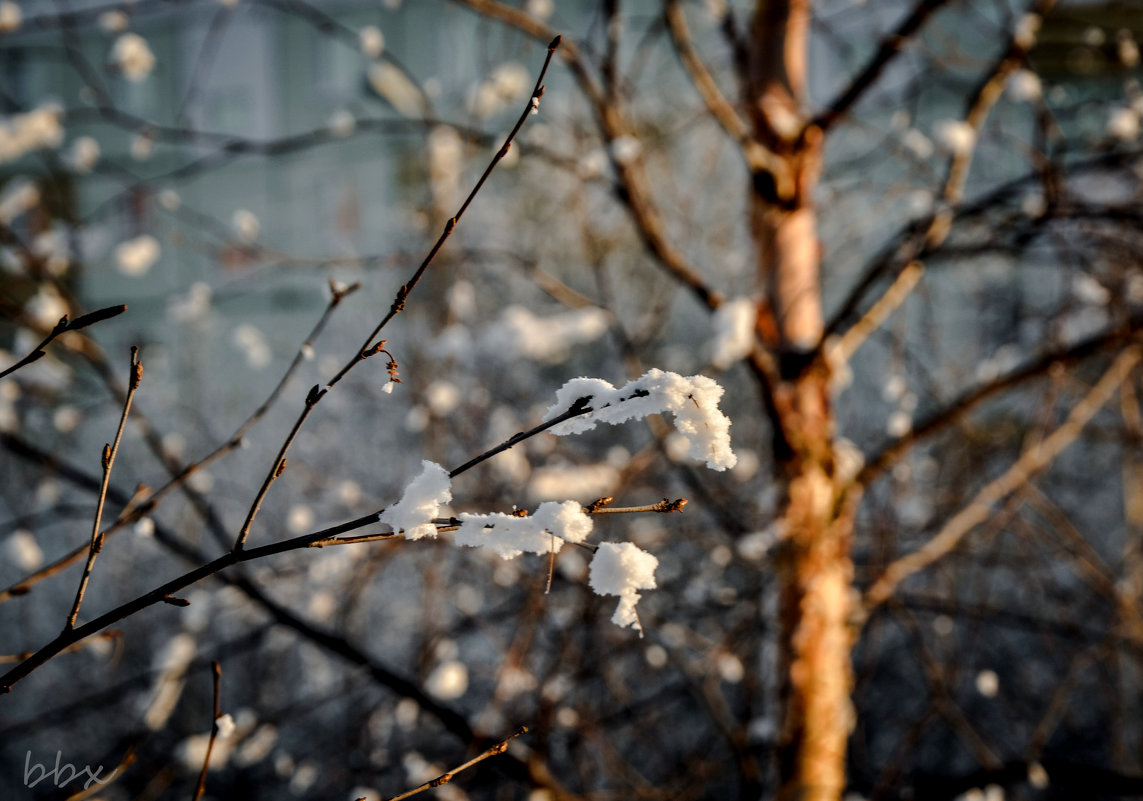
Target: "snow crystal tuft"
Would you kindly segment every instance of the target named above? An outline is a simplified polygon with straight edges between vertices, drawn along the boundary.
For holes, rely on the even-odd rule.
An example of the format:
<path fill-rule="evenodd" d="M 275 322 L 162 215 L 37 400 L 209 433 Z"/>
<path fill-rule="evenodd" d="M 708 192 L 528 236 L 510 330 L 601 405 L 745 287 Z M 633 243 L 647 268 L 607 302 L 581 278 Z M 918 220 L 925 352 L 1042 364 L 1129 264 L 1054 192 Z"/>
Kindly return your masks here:
<path fill-rule="evenodd" d="M 452 499 L 449 473 L 438 464 L 425 459 L 422 473 L 407 487 L 400 501 L 384 510 L 379 516 L 379 521 L 390 525 L 394 532 L 403 530 L 406 539 L 413 540 L 428 536 L 435 537 L 438 531 L 432 520 L 440 515 L 440 507 Z"/>
<path fill-rule="evenodd" d="M 717 407 L 724 390 L 716 381 L 704 376 L 685 377 L 653 368 L 643 376 L 617 389 L 601 379 L 577 378 L 568 382 L 557 392 L 556 401 L 544 415 L 544 421 L 551 420 L 572 408 L 579 399 L 587 398 L 588 413 L 570 419 L 550 428 L 551 433 L 562 436 L 590 431 L 600 422 L 614 425 L 649 415 L 668 411 L 673 414 L 676 429 L 688 439 L 691 458 L 704 460 L 711 469 L 721 471 L 734 466 L 738 460 L 731 448 L 729 433 L 730 421 Z"/>

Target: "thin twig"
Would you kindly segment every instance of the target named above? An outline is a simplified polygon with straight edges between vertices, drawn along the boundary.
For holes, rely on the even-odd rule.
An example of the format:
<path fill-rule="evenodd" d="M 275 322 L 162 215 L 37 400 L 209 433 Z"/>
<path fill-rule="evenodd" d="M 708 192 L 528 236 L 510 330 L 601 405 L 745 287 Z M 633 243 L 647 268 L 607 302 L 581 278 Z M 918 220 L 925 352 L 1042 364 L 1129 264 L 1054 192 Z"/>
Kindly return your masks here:
<path fill-rule="evenodd" d="M 225 565 L 212 573 L 208 571 L 182 585 L 187 586 L 208 575 L 217 575 L 219 581 L 236 589 L 268 614 L 274 622 L 295 632 L 304 639 L 351 664 L 363 668 L 371 679 L 399 696 L 413 699 L 420 708 L 440 721 L 446 730 L 463 742 L 472 741 L 473 732 L 464 716 L 428 695 L 419 684 L 393 670 L 342 635 L 327 630 L 304 618 L 267 596 L 251 578 L 240 571 L 226 572 Z M 0 432 L 0 445 L 18 457 L 51 467 L 58 476 L 94 493 L 98 491 L 99 480 L 8 433 Z M 155 540 L 181 559 L 194 565 L 204 565 L 209 559 L 208 554 L 183 542 L 157 522 L 155 529 Z M 162 602 L 163 596 L 137 605 L 134 612 L 121 610 L 116 614 L 105 615 L 97 624 L 78 627 L 73 634 L 74 641 L 79 642 L 119 619 L 127 617 L 145 607 Z M 316 533 L 304 539 L 315 540 L 362 528 L 376 522 L 377 512 L 342 525 Z M 20 672 L 22 678 L 53 656 L 41 653 L 38 663 Z M 109 497 L 125 504 L 128 499 L 111 487 Z M 0 694 L 10 689 L 9 676 L 0 677 Z M 221 530 L 221 523 L 211 515 L 206 517 L 207 526 Z M 255 554 L 255 558 L 282 551 L 268 547 Z M 304 543 L 294 543 L 288 549 L 305 547 Z M 179 590 L 166 587 L 171 594 Z"/>
<path fill-rule="evenodd" d="M 627 507 L 588 507 L 584 510 L 591 515 L 618 514 L 629 514 L 650 512 L 666 514 L 677 512 L 681 512 L 688 502 L 686 498 L 680 498 L 673 501 L 665 499 L 655 504 Z"/>
<path fill-rule="evenodd" d="M 74 331 L 119 315 L 127 310 L 127 305 L 116 305 L 85 314 L 73 321 L 69 321 L 68 315 L 64 315 L 47 336 L 27 355 L 19 361 L 0 372 L 0 379 L 38 360 L 46 355 L 44 348 L 60 335 L 69 331 Z"/>
<path fill-rule="evenodd" d="M 339 286 L 330 279 L 329 286 L 331 294 L 330 300 L 323 312 L 305 340 L 295 353 L 294 357 L 279 381 L 263 403 L 247 418 L 230 437 L 231 441 L 240 440 L 249 430 L 274 404 L 298 368 L 307 358 L 306 354 L 324 329 L 334 310 L 338 308 L 344 299 L 358 290 L 362 284 L 356 282 L 348 286 Z"/>
<path fill-rule="evenodd" d="M 400 287 L 388 312 L 371 332 L 355 355 L 327 383 L 324 389 L 312 388 L 306 400 L 305 406 L 280 449 L 248 511 L 247 516 L 233 546 L 235 551 L 241 551 L 267 492 L 286 465 L 286 453 L 312 410 L 328 391 L 334 388 L 346 374 L 358 364 L 380 351 L 384 343 L 373 344 L 381 332 L 394 317 L 404 310 L 407 299 L 495 168 L 508 153 L 513 141 L 529 117 L 538 110 L 544 90 L 543 82 L 555 51 L 560 46 L 560 37 L 556 36 L 549 44 L 547 54 L 527 104 L 503 143 L 454 216 L 447 221 L 441 234 L 410 279 Z"/>
<path fill-rule="evenodd" d="M 469 207 L 495 168 L 508 153 L 515 138 L 530 115 L 537 111 L 544 91 L 543 82 L 554 54 L 561 43 L 561 37 L 557 36 L 549 43 L 546 56 L 527 105 L 501 146 L 461 205 L 457 213 L 446 222 L 442 232 L 409 280 L 400 287 L 388 312 L 368 336 L 357 353 L 327 384 L 327 388 L 332 388 L 358 363 L 368 357 L 374 342 L 390 321 L 405 308 L 406 301 Z"/>
<path fill-rule="evenodd" d="M 519 432 L 503 442 L 476 456 L 449 472 L 449 479 L 454 478 L 486 460 L 514 446 L 519 443 L 572 418 L 586 414 L 593 411 L 588 405 L 590 396 L 577 399 L 567 411 L 524 432 Z"/>
<path fill-rule="evenodd" d="M 196 472 L 204 469 L 241 444 L 241 439 L 232 438 L 199 461 L 189 464 L 160 488 L 153 491 L 141 486 L 120 513 L 116 521 L 103 531 L 104 541 L 150 514 L 162 501 L 164 497 L 177 489 L 186 489 L 183 485 Z M 27 594 L 37 583 L 58 574 L 77 561 L 88 551 L 88 544 L 79 546 L 6 588 L 0 591 L 0 604 L 14 597 Z"/>
<path fill-rule="evenodd" d="M 185 126 L 192 108 L 192 103 L 196 100 L 201 88 L 206 82 L 200 79 L 215 61 L 214 57 L 226 28 L 227 23 L 231 20 L 234 9 L 232 5 L 220 4 L 212 18 L 202 45 L 198 50 L 190 74 L 186 89 L 176 111 L 175 120 L 178 125 Z"/>
<path fill-rule="evenodd" d="M 202 766 L 192 801 L 199 801 L 204 793 L 207 773 L 213 748 L 219 732 L 219 719 L 222 715 L 221 710 L 221 668 L 218 661 L 212 661 L 213 685 L 213 714 L 211 730 Z"/>
<path fill-rule="evenodd" d="M 302 411 L 282 445 L 249 509 L 234 545 L 234 550 L 239 551 L 243 549 L 251 527 L 272 484 L 283 472 L 287 463 L 285 455 L 306 420 L 317 404 L 328 390 L 320 389 L 316 384 L 308 394 Z"/>
<path fill-rule="evenodd" d="M 98 495 L 88 556 L 75 598 L 65 626 L 65 631 L 73 629 L 87 588 L 96 558 L 102 547 L 104 536 L 100 530 L 101 521 L 112 469 L 134 396 L 143 375 L 143 366 L 139 358 L 139 349 L 133 345 L 131 349 L 130 362 L 131 374 L 127 393 L 118 427 L 112 444 L 104 446 L 102 460 L 103 474 L 100 490 Z"/>
<path fill-rule="evenodd" d="M 862 317 L 839 338 L 835 344 L 826 346 L 826 357 L 829 364 L 837 366 L 848 364 L 851 357 L 861 346 L 888 318 L 907 298 L 920 280 L 924 272 L 924 267 L 921 262 L 913 260 L 901 271 L 893 282 Z"/>
<path fill-rule="evenodd" d="M 591 516 L 605 514 L 667 513 L 682 512 L 688 501 L 684 497 L 674 500 L 666 499 L 654 504 L 626 507 L 602 508 L 599 500 L 583 508 L 584 514 Z M 308 542 L 307 547 L 322 548 L 332 546 L 347 545 L 390 540 L 401 537 L 398 532 L 393 532 L 343 537 L 334 537 Z M 463 521 L 456 518 L 441 518 L 430 521 L 437 527 L 438 534 L 457 530 Z"/>
<path fill-rule="evenodd" d="M 524 734 L 529 730 L 527 726 L 522 726 L 513 733 L 472 759 L 413 789 L 387 799 L 387 801 L 402 801 L 427 790 L 443 786 L 447 784 L 460 773 L 491 757 L 503 754 L 512 740 Z"/>
<path fill-rule="evenodd" d="M 75 652 L 93 646 L 100 641 L 112 642 L 121 639 L 123 635 L 122 630 L 114 629 L 97 634 L 85 641 L 78 642 L 65 649 L 65 653 Z M 35 652 L 21 652 L 13 654 L 0 654 L 0 664 L 9 664 L 22 662 L 32 656 Z"/>
<path fill-rule="evenodd" d="M 1055 366 L 1072 365 L 1138 340 L 1139 333 L 1143 328 L 1143 316 L 1135 316 L 1124 325 L 1100 332 L 1065 349 L 1048 352 L 987 384 L 967 390 L 944 407 L 916 424 L 907 434 L 886 445 L 867 462 L 854 481 L 859 485 L 868 486 L 907 453 L 914 445 L 962 419 L 986 401 L 1000 394 L 1044 375 Z"/>

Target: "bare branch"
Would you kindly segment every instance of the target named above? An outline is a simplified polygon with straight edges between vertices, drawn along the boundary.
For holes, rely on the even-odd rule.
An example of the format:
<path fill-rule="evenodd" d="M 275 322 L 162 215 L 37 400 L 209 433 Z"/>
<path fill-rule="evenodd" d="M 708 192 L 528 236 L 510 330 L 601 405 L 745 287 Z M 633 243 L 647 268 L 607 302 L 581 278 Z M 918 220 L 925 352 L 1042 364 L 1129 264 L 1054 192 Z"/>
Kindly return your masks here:
<path fill-rule="evenodd" d="M 103 545 L 104 535 L 100 529 L 102 516 L 112 469 L 135 393 L 140 383 L 144 367 L 139 359 L 139 349 L 132 346 L 130 360 L 131 373 L 127 393 L 118 427 L 112 444 L 105 445 L 102 460 L 103 476 L 98 496 L 87 560 L 72 607 L 65 625 L 65 632 L 74 628 L 96 558 Z"/>
<path fill-rule="evenodd" d="M 995 505 L 1053 462 L 1055 458 L 1076 440 L 1092 417 L 1107 403 L 1143 357 L 1143 349 L 1137 346 L 1123 350 L 1101 378 L 1072 410 L 1066 421 L 1048 436 L 1030 447 L 1001 475 L 982 488 L 968 505 L 950 519 L 926 545 L 890 564 L 864 595 L 859 617 L 864 621 L 871 609 L 888 600 L 902 581 L 936 562 L 956 548 L 965 536 L 990 515 Z"/>
<path fill-rule="evenodd" d="M 388 801 L 402 801 L 427 790 L 446 785 L 460 773 L 491 757 L 503 754 L 507 749 L 510 742 L 528 731 L 528 726 L 522 726 L 513 733 L 472 759 L 411 790 L 389 798 Z"/>
<path fill-rule="evenodd" d="M 199 801 L 204 793 L 207 773 L 213 748 L 219 733 L 219 720 L 222 716 L 220 699 L 221 695 L 220 687 L 221 683 L 221 668 L 218 661 L 212 661 L 213 687 L 213 713 L 211 730 L 200 773 L 192 801 Z"/>
<path fill-rule="evenodd" d="M 0 372 L 0 379 L 38 360 L 46 355 L 44 348 L 60 335 L 66 332 L 79 330 L 102 321 L 120 315 L 128 309 L 125 304 L 108 307 L 82 315 L 71 322 L 66 314 L 45 338 L 26 356 L 19 361 Z"/>
<path fill-rule="evenodd" d="M 750 171 L 767 170 L 773 174 L 786 169 L 781 161 L 752 135 L 748 124 L 724 95 L 700 57 L 694 46 L 681 4 L 678 0 L 666 0 L 664 14 L 674 47 L 693 84 L 711 115 L 738 146 Z"/>
<path fill-rule="evenodd" d="M 865 93 L 877 80 L 889 64 L 902 52 L 910 37 L 914 35 L 932 13 L 945 4 L 948 0 L 921 0 L 891 33 L 885 36 L 875 53 L 847 87 L 816 116 L 810 124 L 825 131 L 831 127 L 855 105 Z"/>

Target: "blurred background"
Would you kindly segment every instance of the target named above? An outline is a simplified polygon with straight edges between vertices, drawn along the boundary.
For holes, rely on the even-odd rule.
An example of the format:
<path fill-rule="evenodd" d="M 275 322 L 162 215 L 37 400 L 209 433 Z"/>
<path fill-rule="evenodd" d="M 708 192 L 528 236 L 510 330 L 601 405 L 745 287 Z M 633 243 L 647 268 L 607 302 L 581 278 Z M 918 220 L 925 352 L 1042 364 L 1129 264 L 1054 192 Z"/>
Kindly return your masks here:
<path fill-rule="evenodd" d="M 6 670 L 60 632 L 83 562 L 51 568 L 89 541 L 103 445 L 114 437 L 133 344 L 146 368 L 116 460 L 103 527 L 111 533 L 96 564 L 81 621 L 134 598 L 227 550 L 312 385 L 326 383 L 361 347 L 524 111 L 552 35 L 563 35 L 541 102 L 385 335 L 401 383 L 376 359 L 364 361 L 323 401 L 297 438 L 249 536 L 254 547 L 351 520 L 394 503 L 428 458 L 450 469 L 539 421 L 563 382 L 583 374 L 621 384 L 653 367 L 718 379 L 738 465 L 718 474 L 693 461 L 668 421 L 653 418 L 574 437 L 536 436 L 454 480 L 452 512 L 508 512 L 556 499 L 633 506 L 686 497 L 685 513 L 600 516 L 592 539 L 633 542 L 658 557 L 657 584 L 638 604 L 644 634 L 611 624 L 615 601 L 589 590 L 586 552 L 566 547 L 555 561 L 527 555 L 507 561 L 439 539 L 299 550 L 237 567 L 188 589 L 185 608 L 154 605 L 45 665 L 0 697 L 0 793 L 6 798 L 66 798 L 83 784 L 28 786 L 28 763 L 122 768 L 114 782 L 89 794 L 111 799 L 193 796 L 212 722 L 211 660 L 222 664 L 222 705 L 237 729 L 213 750 L 205 798 L 389 798 L 458 765 L 526 724 L 531 731 L 434 794 L 446 799 L 774 798 L 780 785 L 783 693 L 778 580 L 786 498 L 766 392 L 751 357 L 766 292 L 751 234 L 750 174 L 680 55 L 694 50 L 725 97 L 745 115 L 740 65 L 749 55 L 754 2 L 142 0 L 126 3 L 0 0 L 0 368 L 32 352 L 62 316 L 126 303 L 127 313 L 55 340 L 43 358 L 0 381 L 0 657 Z M 929 238 L 922 281 L 846 359 L 829 361 L 838 472 L 862 488 L 852 540 L 854 595 L 867 591 L 897 558 L 925 547 L 1029 448 L 1047 439 L 1137 342 L 1143 311 L 1141 9 L 1135 2 L 817 0 L 810 9 L 807 112 L 830 109 L 878 57 L 885 63 L 829 130 L 816 190 L 827 356 L 900 274 L 909 245 L 947 219 L 945 236 Z M 1111 798 L 1143 794 L 1143 415 L 1140 370 L 1132 365 L 1056 459 L 990 505 L 985 520 L 856 623 L 847 793 L 856 798 Z M 1004 64 L 1000 92 L 978 118 L 979 99 Z M 682 277 L 689 267 L 715 303 Z M 963 192 L 947 189 L 964 164 Z"/>

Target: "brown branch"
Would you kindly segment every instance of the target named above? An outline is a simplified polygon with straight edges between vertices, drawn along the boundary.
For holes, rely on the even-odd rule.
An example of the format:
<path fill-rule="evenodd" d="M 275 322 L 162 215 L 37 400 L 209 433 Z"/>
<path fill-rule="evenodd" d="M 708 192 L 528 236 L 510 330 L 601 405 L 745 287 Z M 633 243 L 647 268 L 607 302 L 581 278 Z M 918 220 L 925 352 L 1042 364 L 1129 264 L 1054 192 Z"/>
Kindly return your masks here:
<path fill-rule="evenodd" d="M 673 45 L 691 81 L 711 115 L 727 134 L 737 144 L 748 167 L 752 173 L 762 170 L 775 174 L 786 170 L 785 164 L 753 137 L 748 124 L 724 95 L 699 55 L 693 43 L 680 0 L 667 0 L 664 9 L 664 15 Z"/>
<path fill-rule="evenodd" d="M 1044 375 L 1055 365 L 1071 365 L 1134 341 L 1143 327 L 1143 317 L 1137 315 L 1124 326 L 1099 333 L 1065 349 L 1049 352 L 1040 356 L 1033 361 L 986 385 L 968 390 L 945 407 L 914 426 L 907 434 L 887 445 L 862 468 L 855 480 L 860 485 L 867 486 L 903 457 L 918 442 L 965 418 L 970 412 L 986 401 L 1000 394 Z"/>
<path fill-rule="evenodd" d="M 1096 384 L 1073 408 L 1066 421 L 1045 438 L 1029 447 L 1005 472 L 982 488 L 968 505 L 950 519 L 935 536 L 919 549 L 897 559 L 887 567 L 881 575 L 865 593 L 858 616 L 862 620 L 868 616 L 869 611 L 892 597 L 898 585 L 908 577 L 928 567 L 954 550 L 968 533 L 988 518 L 994 506 L 1052 463 L 1080 434 L 1089 421 L 1110 399 L 1143 357 L 1143 347 L 1133 346 L 1123 351 Z"/>
<path fill-rule="evenodd" d="M 119 639 L 123 636 L 123 632 L 117 629 L 113 629 L 101 633 L 81 642 L 76 643 L 66 649 L 64 653 L 76 652 L 95 645 L 98 640 L 111 642 Z M 11 654 L 0 654 L 0 664 L 10 664 L 22 662 L 34 654 L 34 652 L 27 651 Z"/>
<path fill-rule="evenodd" d="M 393 671 L 344 637 L 316 626 L 270 598 L 247 576 L 239 571 L 228 572 L 216 571 L 217 579 L 237 589 L 269 615 L 274 621 L 323 649 L 354 665 L 364 668 L 372 680 L 400 696 L 411 698 L 424 710 L 439 720 L 447 730 L 463 741 L 470 741 L 474 734 L 464 717 L 426 694 L 417 684 Z M 16 456 L 51 468 L 57 475 L 93 492 L 98 490 L 99 480 L 8 433 L 0 432 L 0 444 Z M 209 558 L 206 554 L 185 544 L 161 525 L 156 524 L 155 540 L 183 560 L 193 565 L 203 565 Z M 364 527 L 376 522 L 376 513 L 312 535 L 315 540 Z M 208 515 L 205 521 L 212 530 L 221 526 L 217 519 Z M 123 504 L 128 499 L 112 488 L 108 494 Z M 165 598 L 159 597 L 149 604 L 143 604 L 139 608 L 162 602 Z M 0 695 L 5 691 L 5 678 L 0 678 Z M 111 617 L 106 615 L 103 625 L 110 625 Z M 64 647 L 63 652 L 74 649 L 82 645 Z M 303 544 L 290 547 L 307 547 Z"/>
<path fill-rule="evenodd" d="M 104 446 L 102 458 L 103 475 L 97 501 L 87 561 L 84 568 L 74 602 L 65 625 L 65 632 L 74 628 L 98 553 L 102 548 L 104 536 L 100 529 L 101 521 L 112 469 L 135 393 L 140 383 L 144 368 L 139 358 L 139 348 L 132 346 L 130 360 L 131 374 L 127 393 L 118 427 L 112 444 Z"/>
<path fill-rule="evenodd" d="M 194 495 L 185 484 L 194 473 L 207 467 L 241 445 L 241 438 L 232 438 L 201 459 L 186 466 L 159 489 L 153 491 L 141 486 L 125 505 L 117 520 L 103 531 L 104 541 L 130 525 L 151 514 L 167 495 L 179 488 Z M 80 558 L 88 549 L 88 545 L 81 545 L 8 587 L 0 591 L 0 603 L 28 593 L 35 584 L 61 572 Z M 56 470 L 61 470 L 59 462 L 44 458 L 44 463 Z M 76 476 L 68 476 L 72 481 L 76 480 Z M 97 484 L 91 488 L 97 492 Z"/>
<path fill-rule="evenodd" d="M 947 2 L 947 0 L 921 0 L 893 31 L 884 37 L 875 53 L 847 87 L 816 116 L 807 127 L 815 126 L 824 132 L 830 128 L 856 104 L 864 94 L 877 80 L 886 68 L 902 51 L 909 38 L 915 34 L 931 14 Z"/>
<path fill-rule="evenodd" d="M 593 411 L 589 406 L 590 396 L 577 399 L 567 411 L 526 431 L 517 433 L 501 443 L 478 455 L 449 472 L 449 479 L 454 478 L 481 463 L 527 439 L 551 428 L 567 420 Z"/>
<path fill-rule="evenodd" d="M 442 232 L 410 279 L 401 286 L 396 295 L 390 309 L 365 340 L 358 352 L 327 384 L 327 388 L 333 388 L 354 366 L 367 357 L 374 342 L 389 322 L 405 308 L 406 301 L 444 244 L 495 168 L 508 153 L 514 140 L 530 115 L 538 111 L 540 99 L 544 91 L 543 82 L 555 52 L 561 45 L 561 37 L 557 35 L 549 43 L 546 57 L 526 106 L 502 144 L 454 216 L 447 221 Z"/>
<path fill-rule="evenodd" d="M 286 453 L 297 436 L 306 420 L 328 389 L 320 389 L 316 384 L 310 391 L 305 401 L 303 409 L 283 443 L 250 507 L 234 544 L 234 550 L 241 551 L 244 547 L 251 527 L 271 486 L 282 473 L 287 466 Z"/>
<path fill-rule="evenodd" d="M 976 147 L 976 140 L 991 112 L 1004 90 L 1008 76 L 1023 63 L 1031 43 L 1014 32 L 1009 38 L 1003 54 L 984 72 L 985 76 L 969 98 L 964 121 L 972 132 L 974 142 L 952 154 L 941 191 L 942 207 L 923 223 L 910 230 L 902 246 L 895 248 L 896 258 L 890 256 L 886 261 L 904 264 L 882 296 L 896 296 L 899 306 L 918 283 L 919 275 L 914 274 L 913 264 L 924 270 L 924 258 L 938 250 L 948 238 L 958 214 Z M 858 297 L 871 287 L 878 270 L 866 276 L 854 289 L 839 313 L 826 329 L 826 334 L 835 329 L 842 316 L 855 312 Z M 1031 10 L 1033 14 L 1044 15 L 1055 5 L 1055 0 L 1036 0 Z M 939 5 L 944 0 L 926 0 L 913 11 L 914 15 L 930 2 Z M 862 340 L 853 343 L 854 349 L 862 344 Z"/>
<path fill-rule="evenodd" d="M 1013 32 L 1002 56 L 993 64 L 970 98 L 964 120 L 974 138 L 970 145 L 952 153 L 941 195 L 944 204 L 918 232 L 905 249 L 906 263 L 872 308 L 844 335 L 848 343 L 846 361 L 891 311 L 899 307 L 918 284 L 925 268 L 919 255 L 937 250 L 947 239 L 956 216 L 955 208 L 961 202 L 980 133 L 992 109 L 1001 96 L 1009 75 L 1023 63 L 1029 43 Z M 1038 0 L 1034 5 L 1034 13 L 1042 15 L 1050 11 L 1056 0 Z M 914 16 L 925 4 L 938 4 L 944 0 L 927 0 L 914 11 Z"/>
<path fill-rule="evenodd" d="M 627 209 L 645 246 L 661 267 L 712 310 L 723 303 L 723 295 L 709 286 L 705 280 L 686 260 L 680 251 L 667 240 L 663 218 L 653 200 L 654 196 L 641 157 L 623 163 L 613 161 L 621 186 L 620 198 Z M 565 40 L 560 52 L 591 106 L 604 140 L 609 144 L 619 138 L 633 135 L 632 126 L 625 118 L 619 106 L 610 102 L 592 77 L 581 51 L 571 40 Z M 453 0 L 484 16 L 501 21 L 535 39 L 545 39 L 553 34 L 554 30 L 527 14 L 496 0 Z"/>
<path fill-rule="evenodd" d="M 222 717 L 220 700 L 221 696 L 221 668 L 218 661 L 212 661 L 213 685 L 213 715 L 211 729 L 204 759 L 192 801 L 199 801 L 204 793 L 207 773 L 211 756 L 219 731 L 218 719 Z"/>
<path fill-rule="evenodd" d="M 522 726 L 513 733 L 472 759 L 411 790 L 390 798 L 386 801 L 402 801 L 427 790 L 443 786 L 449 783 L 458 774 L 491 757 L 503 754 L 512 740 L 524 734 L 529 730 L 527 726 Z"/>

